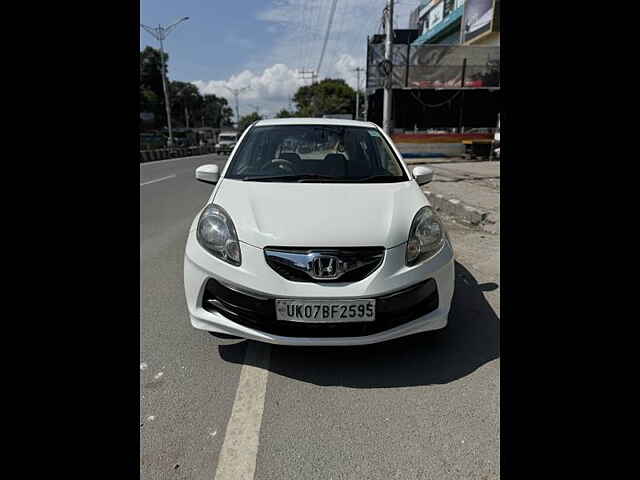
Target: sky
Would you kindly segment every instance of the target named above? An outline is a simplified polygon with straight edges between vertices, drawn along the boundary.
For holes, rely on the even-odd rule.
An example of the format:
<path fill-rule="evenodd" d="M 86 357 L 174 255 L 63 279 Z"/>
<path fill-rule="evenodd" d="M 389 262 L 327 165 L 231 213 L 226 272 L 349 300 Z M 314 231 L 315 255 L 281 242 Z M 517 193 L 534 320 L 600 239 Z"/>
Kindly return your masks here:
<path fill-rule="evenodd" d="M 235 109 L 234 97 L 224 87 L 249 89 L 239 95 L 241 116 L 257 110 L 262 115 L 272 116 L 283 108 L 294 108 L 291 98 L 299 87 L 310 82 L 301 78 L 298 72 L 317 68 L 331 8 L 332 0 L 140 0 L 140 22 L 148 26 L 170 25 L 182 17 L 190 17 L 171 32 L 164 44 L 165 50 L 169 55 L 168 79 L 194 83 L 202 94 L 210 93 L 227 98 Z M 356 88 L 356 67 L 365 68 L 367 35 L 381 33 L 381 19 L 386 0 L 337 0 L 336 9 L 320 72 L 320 78 L 344 78 L 352 87 Z M 394 28 L 407 28 L 409 13 L 419 4 L 419 0 L 397 0 L 394 15 L 395 21 Z M 140 51 L 147 46 L 159 47 L 159 42 L 140 27 Z M 364 88 L 364 74 L 360 72 L 360 88 Z"/>

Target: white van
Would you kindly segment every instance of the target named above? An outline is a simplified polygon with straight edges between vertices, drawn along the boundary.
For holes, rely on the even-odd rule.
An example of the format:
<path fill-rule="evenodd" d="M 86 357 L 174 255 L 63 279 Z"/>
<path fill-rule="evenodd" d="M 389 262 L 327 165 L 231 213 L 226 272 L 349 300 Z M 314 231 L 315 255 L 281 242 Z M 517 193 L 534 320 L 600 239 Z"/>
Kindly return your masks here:
<path fill-rule="evenodd" d="M 216 153 L 230 154 L 233 149 L 234 148 L 238 138 L 238 134 L 234 132 L 221 132 L 218 137 L 218 142 L 216 145 Z"/>

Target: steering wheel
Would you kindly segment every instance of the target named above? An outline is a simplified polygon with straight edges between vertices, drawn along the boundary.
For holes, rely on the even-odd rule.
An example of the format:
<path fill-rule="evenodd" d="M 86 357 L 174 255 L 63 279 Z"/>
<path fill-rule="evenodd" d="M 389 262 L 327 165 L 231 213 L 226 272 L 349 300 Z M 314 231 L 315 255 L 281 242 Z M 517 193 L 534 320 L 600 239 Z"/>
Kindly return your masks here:
<path fill-rule="evenodd" d="M 266 165 L 272 165 L 273 166 L 277 168 L 283 168 L 293 174 L 297 173 L 297 171 L 294 164 L 290 161 L 285 159 L 274 159 Z"/>

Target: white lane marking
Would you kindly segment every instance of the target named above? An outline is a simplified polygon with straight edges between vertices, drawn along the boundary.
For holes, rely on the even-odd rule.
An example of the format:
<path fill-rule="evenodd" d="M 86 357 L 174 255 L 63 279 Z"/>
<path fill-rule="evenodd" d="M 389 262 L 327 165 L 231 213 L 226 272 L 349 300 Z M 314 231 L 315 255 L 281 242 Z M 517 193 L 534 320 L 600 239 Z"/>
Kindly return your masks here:
<path fill-rule="evenodd" d="M 219 457 L 215 480 L 252 480 L 255 473 L 260 431 L 266 391 L 271 350 L 271 346 L 265 343 L 249 341 L 230 418 Z"/>
<path fill-rule="evenodd" d="M 182 157 L 171 159 L 162 160 L 145 162 L 140 164 L 140 169 L 144 166 L 151 165 L 155 165 L 167 163 L 176 161 L 181 160 L 191 159 L 195 159 L 208 156 L 212 156 L 213 155 L 217 156 L 219 155 L 212 153 L 208 153 L 210 154 L 206 154 L 184 157 Z"/>
<path fill-rule="evenodd" d="M 142 183 L 140 183 L 140 186 L 142 186 L 158 182 L 168 179 L 176 177 L 176 175 L 174 174 L 168 176 L 153 180 Z"/>

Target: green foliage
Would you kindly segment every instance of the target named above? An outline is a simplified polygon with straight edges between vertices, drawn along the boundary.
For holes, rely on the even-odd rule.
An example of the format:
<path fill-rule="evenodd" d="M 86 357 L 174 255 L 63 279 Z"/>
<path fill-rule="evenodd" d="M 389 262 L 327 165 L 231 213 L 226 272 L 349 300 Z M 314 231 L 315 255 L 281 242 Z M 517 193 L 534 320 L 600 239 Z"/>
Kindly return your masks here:
<path fill-rule="evenodd" d="M 140 78 L 139 82 L 140 94 L 140 105 L 139 107 L 141 112 L 152 112 L 155 116 L 155 127 L 166 124 L 166 119 L 162 81 L 162 71 L 160 57 L 160 51 L 148 46 L 140 53 Z M 166 73 L 166 63 L 168 60 L 168 54 L 164 53 L 165 69 Z"/>
<path fill-rule="evenodd" d="M 285 109 L 283 109 L 275 115 L 275 118 L 288 118 L 296 116 L 294 115 L 296 114 Z"/>
<path fill-rule="evenodd" d="M 248 127 L 254 122 L 264 118 L 256 112 L 251 113 L 251 114 L 241 117 L 238 126 L 238 132 L 241 134 Z"/>
<path fill-rule="evenodd" d="M 203 98 L 203 102 L 201 115 L 204 116 L 205 125 L 217 128 L 230 127 L 232 123 L 233 110 L 229 107 L 226 99 L 212 94 L 206 94 Z"/>
<path fill-rule="evenodd" d="M 304 86 L 299 88 L 293 98 L 298 110 L 295 116 L 314 117 L 319 117 L 325 114 L 331 114 L 350 113 L 354 112 L 355 106 L 355 91 L 342 79 L 326 79 L 309 86 Z"/>
<path fill-rule="evenodd" d="M 140 53 L 140 84 L 143 89 L 151 91 L 158 97 L 162 97 L 163 93 L 160 56 L 160 51 L 148 46 Z M 168 54 L 164 53 L 165 65 L 165 73 L 167 68 Z"/>

